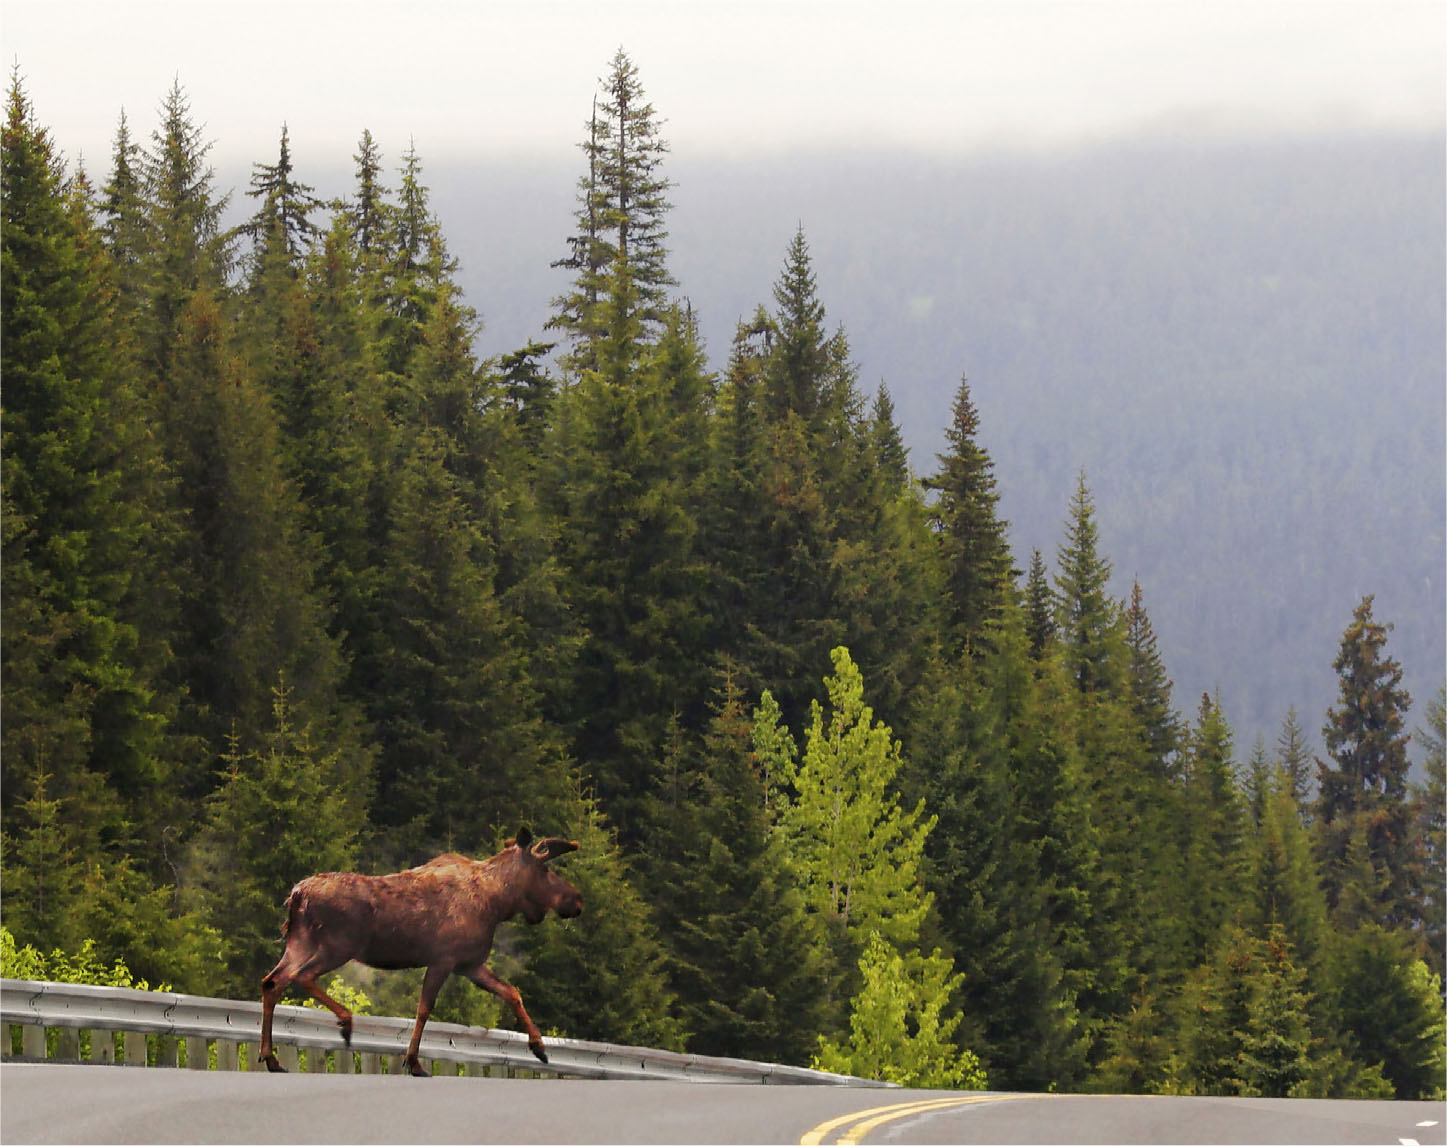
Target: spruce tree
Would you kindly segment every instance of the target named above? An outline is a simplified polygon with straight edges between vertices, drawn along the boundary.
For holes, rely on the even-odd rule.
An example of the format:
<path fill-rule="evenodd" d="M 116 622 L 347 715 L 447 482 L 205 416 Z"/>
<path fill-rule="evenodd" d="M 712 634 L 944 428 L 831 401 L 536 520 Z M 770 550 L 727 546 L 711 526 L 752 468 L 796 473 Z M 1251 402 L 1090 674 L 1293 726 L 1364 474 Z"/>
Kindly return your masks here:
<path fill-rule="evenodd" d="M 1311 804 L 1311 776 L 1314 769 L 1314 760 L 1308 747 L 1294 705 L 1289 708 L 1277 740 L 1276 762 L 1289 780 L 1289 791 L 1304 821 L 1309 819 Z"/>
<path fill-rule="evenodd" d="M 1107 590 L 1112 571 L 1111 563 L 1100 551 L 1094 504 L 1082 471 L 1071 505 L 1066 540 L 1059 549 L 1056 588 L 1058 604 L 1057 626 L 1068 666 L 1079 690 L 1086 695 L 1101 692 L 1116 694 L 1121 686 L 1120 659 L 1116 654 L 1122 634 L 1119 610 Z"/>
<path fill-rule="evenodd" d="M 668 145 L 660 133 L 661 122 L 644 93 L 636 67 L 620 47 L 611 62 L 609 73 L 601 82 L 601 101 L 595 100 L 583 148 L 589 168 L 579 182 L 576 234 L 570 240 L 570 255 L 554 264 L 575 272 L 570 292 L 554 300 L 555 314 L 548 326 L 564 331 L 571 345 L 564 362 L 571 375 L 603 368 L 608 358 L 634 360 L 662 329 L 668 307 L 668 289 L 676 284 L 667 267 L 666 228 L 670 182 L 661 172 Z"/>
<path fill-rule="evenodd" d="M 696 750 L 672 739 L 666 778 L 657 787 L 649 808 L 651 828 L 645 856 L 655 915 L 668 949 L 669 979 L 678 995 L 680 1016 L 690 1031 L 689 1049 L 697 1053 L 807 1064 L 825 1017 L 821 1012 L 828 982 L 835 973 L 820 942 L 817 916 L 810 916 L 767 808 L 765 783 L 752 752 L 752 726 L 731 675 L 726 675 L 714 701 L 713 714 Z"/>
<path fill-rule="evenodd" d="M 990 630 L 999 624 L 1006 599 L 1012 588 L 1012 565 L 1006 534 L 1006 523 L 997 516 L 998 497 L 990 454 L 978 442 L 979 420 L 967 382 L 962 378 L 955 398 L 952 421 L 945 433 L 950 450 L 938 456 L 940 472 L 924 480 L 925 488 L 935 493 L 929 518 L 936 534 L 945 571 L 946 611 L 951 650 L 983 650 L 990 640 Z"/>
<path fill-rule="evenodd" d="M 48 798 L 61 800 L 78 858 L 132 843 L 135 824 L 159 802 L 166 806 L 165 707 L 155 696 L 148 640 L 137 627 L 148 586 L 133 571 L 164 531 L 146 474 L 154 462 L 124 359 L 115 351 L 111 286 L 84 184 L 66 185 L 63 167 L 17 79 L 12 82 L 3 139 L 3 220 L 0 224 L 0 292 L 5 381 L 3 403 L 3 592 L 4 596 L 3 791 L 7 809 L 29 790 L 32 777 L 49 776 Z"/>
<path fill-rule="evenodd" d="M 1412 813 L 1408 797 L 1405 719 L 1411 698 L 1401 687 L 1401 665 L 1384 651 L 1391 626 L 1377 622 L 1372 615 L 1373 596 L 1366 596 L 1354 611 L 1352 623 L 1345 630 L 1334 666 L 1339 676 L 1339 702 L 1328 710 L 1322 737 L 1330 759 L 1318 763 L 1319 787 L 1314 816 L 1328 897 L 1334 907 L 1340 899 L 1343 882 L 1342 870 L 1353 833 L 1363 832 L 1368 859 L 1380 884 L 1374 916 L 1386 926 L 1407 926 L 1416 921 L 1420 878 L 1412 835 Z"/>
<path fill-rule="evenodd" d="M 1423 955 L 1432 971 L 1440 977 L 1444 977 L 1444 958 L 1447 954 L 1447 936 L 1444 932 L 1444 916 L 1447 912 L 1447 876 L 1444 872 L 1444 861 L 1447 857 L 1447 750 L 1447 686 L 1443 686 L 1427 707 L 1427 727 L 1416 733 L 1424 748 L 1422 782 L 1414 787 L 1413 794 L 1419 810 L 1416 834 L 1422 853 L 1422 904 L 1420 911 Z"/>

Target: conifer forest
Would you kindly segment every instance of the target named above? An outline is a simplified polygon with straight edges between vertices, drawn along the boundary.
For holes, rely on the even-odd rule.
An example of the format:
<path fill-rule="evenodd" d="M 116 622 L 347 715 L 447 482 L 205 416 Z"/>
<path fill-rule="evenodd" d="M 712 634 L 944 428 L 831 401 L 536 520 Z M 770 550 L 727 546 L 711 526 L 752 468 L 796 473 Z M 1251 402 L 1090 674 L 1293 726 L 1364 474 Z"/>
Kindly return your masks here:
<path fill-rule="evenodd" d="M 11 80 L 3 142 L 3 897 L 6 951 L 91 952 L 154 986 L 251 1000 L 279 954 L 283 901 L 296 879 L 323 870 L 397 871 L 451 849 L 483 858 L 523 825 L 582 844 L 557 867 L 585 896 L 581 918 L 503 928 L 494 960 L 547 1034 L 808 1065 L 927 1086 L 1132 1093 L 1425 1098 L 1443 1095 L 1444 696 L 1411 697 L 1372 595 L 1339 620 L 1338 697 L 1326 712 L 1281 712 L 1278 739 L 1243 752 L 1216 697 L 1174 697 L 1140 585 L 1114 599 L 1087 472 L 1059 496 L 1066 511 L 1056 551 L 1011 552 L 988 443 L 966 378 L 942 418 L 946 448 L 927 462 L 907 457 L 887 386 L 865 392 L 800 228 L 721 361 L 709 361 L 669 264 L 667 142 L 638 70 L 620 49 L 581 118 L 573 230 L 556 236 L 553 317 L 526 345 L 484 361 L 420 155 L 360 133 L 350 194 L 322 202 L 285 133 L 233 200 L 207 163 L 208 141 L 179 81 L 161 99 L 154 126 L 119 119 L 104 169 L 68 165 L 17 75 Z M 419 975 L 351 966 L 339 974 L 379 1014 L 411 1014 Z M 497 1026 L 512 1022 L 491 997 L 453 978 L 433 1018 Z M 1408 738 L 1426 767 L 1408 775 Z"/>

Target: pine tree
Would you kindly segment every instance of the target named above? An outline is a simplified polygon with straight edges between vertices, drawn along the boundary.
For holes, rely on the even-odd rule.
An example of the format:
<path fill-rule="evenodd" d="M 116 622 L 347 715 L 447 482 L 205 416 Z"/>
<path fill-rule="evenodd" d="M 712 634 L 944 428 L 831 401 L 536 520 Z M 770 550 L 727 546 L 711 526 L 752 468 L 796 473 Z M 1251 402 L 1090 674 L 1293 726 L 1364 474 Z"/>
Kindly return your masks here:
<path fill-rule="evenodd" d="M 285 897 L 295 882 L 315 872 L 353 870 L 364 819 L 364 805 L 348 782 L 350 770 L 335 749 L 329 752 L 313 739 L 310 719 L 292 707 L 292 690 L 279 681 L 273 689 L 273 723 L 256 747 L 245 750 L 235 738 L 223 756 L 221 782 L 207 799 L 205 825 L 189 852 L 188 896 L 226 939 L 227 991 L 248 992 L 277 957 Z"/>
<path fill-rule="evenodd" d="M 634 361 L 665 324 L 668 288 L 676 284 L 667 269 L 666 228 L 670 182 L 660 171 L 669 146 L 660 133 L 660 122 L 639 81 L 637 68 L 620 47 L 611 62 L 609 74 L 602 80 L 602 102 L 595 101 L 583 147 L 589 169 L 579 182 L 578 231 L 570 241 L 570 255 L 554 264 L 575 272 L 571 292 L 554 300 L 556 313 L 548 326 L 565 331 L 572 347 L 563 362 L 571 375 L 602 368 L 608 359 Z"/>
<path fill-rule="evenodd" d="M 1171 683 L 1159 653 L 1156 636 L 1145 608 L 1139 582 L 1135 580 L 1125 613 L 1126 641 L 1129 652 L 1130 685 L 1135 715 L 1145 737 L 1148 756 L 1159 777 L 1171 777 L 1173 773 L 1172 760 L 1177 750 L 1181 732 L 1179 715 L 1171 707 Z"/>
<path fill-rule="evenodd" d="M 1311 778 L 1314 765 L 1313 758 L 1306 744 L 1294 705 L 1289 708 L 1277 740 L 1276 760 L 1279 767 L 1284 771 L 1290 782 L 1290 793 L 1304 821 L 1309 819 Z"/>
<path fill-rule="evenodd" d="M 841 1044 L 820 1035 L 819 1052 L 811 1064 L 817 1069 L 892 1082 L 906 1087 L 984 1090 L 988 1078 L 973 1052 L 958 1050 L 951 1038 L 962 1016 L 948 1016 L 950 998 L 964 976 L 951 973 L 950 962 L 940 957 L 909 960 L 876 933 L 871 935 L 859 962 L 862 986 L 852 1005 L 849 1040 Z"/>
<path fill-rule="evenodd" d="M 1423 854 L 1421 862 L 1423 899 L 1420 911 L 1423 955 L 1432 971 L 1440 977 L 1444 977 L 1444 958 L 1447 954 L 1447 936 L 1444 932 L 1444 916 L 1447 912 L 1447 879 L 1444 873 L 1444 860 L 1447 856 L 1447 753 L 1443 750 L 1447 741 L 1447 686 L 1443 686 L 1427 707 L 1428 726 L 1417 734 L 1424 747 L 1423 766 L 1424 778 L 1420 785 L 1415 785 L 1413 794 L 1420 810 L 1416 836 Z"/>
<path fill-rule="evenodd" d="M 1027 577 L 1026 597 L 1027 630 L 1032 658 L 1039 662 L 1057 637 L 1057 624 L 1058 604 L 1039 549 L 1033 549 Z"/>
<path fill-rule="evenodd" d="M 213 170 L 205 161 L 211 145 L 203 141 L 202 130 L 193 120 L 188 99 L 177 80 L 162 103 L 162 121 L 152 136 L 152 147 L 144 157 L 148 273 L 145 277 L 141 342 L 142 361 L 149 374 L 163 386 L 167 384 L 172 353 L 191 296 L 204 286 L 215 298 L 223 298 L 233 259 L 230 237 L 219 225 L 229 197 L 215 195 Z"/>
<path fill-rule="evenodd" d="M 1113 567 L 1099 550 L 1099 536 L 1095 518 L 1094 503 L 1082 471 L 1072 503 L 1066 541 L 1059 550 L 1056 583 L 1058 605 L 1057 626 L 1069 668 L 1081 693 L 1117 693 L 1121 684 L 1119 671 L 1120 659 L 1116 654 L 1121 636 L 1119 611 L 1107 590 Z"/>
<path fill-rule="evenodd" d="M 941 469 L 923 484 L 936 494 L 929 516 L 937 537 L 945 573 L 946 604 L 951 650 L 980 649 L 988 645 L 990 629 L 999 625 L 1006 598 L 1011 590 L 1013 572 L 1004 523 L 997 514 L 998 497 L 990 454 L 978 443 L 979 419 L 966 381 L 962 379 L 955 399 L 952 422 L 945 432 L 950 451 L 937 456 Z"/>
<path fill-rule="evenodd" d="M 248 196 L 259 201 L 257 211 L 237 229 L 253 243 L 251 281 L 256 282 L 259 270 L 273 257 L 282 260 L 295 269 L 320 231 L 309 215 L 321 206 L 312 187 L 294 179 L 287 127 L 283 123 L 277 162 L 271 165 L 254 164 Z"/>
<path fill-rule="evenodd" d="M 581 845 L 560 872 L 580 891 L 586 908 L 578 918 L 533 928 L 514 928 L 500 938 L 499 949 L 515 948 L 520 969 L 503 973 L 532 1003 L 531 1014 L 544 1030 L 561 1036 L 682 1051 L 688 1031 L 677 1014 L 677 1002 L 667 980 L 666 956 L 647 900 L 638 892 L 635 879 L 599 805 L 575 776 L 559 804 L 563 832 Z"/>
<path fill-rule="evenodd" d="M 1203 695 L 1187 750 L 1185 785 L 1190 819 L 1187 827 L 1186 884 L 1180 893 L 1189 907 L 1185 912 L 1195 951 L 1203 954 L 1229 919 L 1238 896 L 1248 813 L 1235 780 L 1231 731 L 1219 704 L 1208 695 Z"/>
<path fill-rule="evenodd" d="M 157 508 L 147 500 L 147 470 L 153 462 L 125 364 L 115 353 L 111 285 L 83 181 L 66 184 L 62 165 L 17 79 L 12 82 L 3 142 L 3 225 L 0 229 L 0 288 L 4 357 L 3 501 L 4 594 L 3 789 L 7 808 L 28 789 L 28 777 L 48 774 L 52 796 L 63 801 L 79 855 L 132 843 L 133 821 L 164 799 L 164 708 L 154 696 L 146 640 L 137 627 L 146 586 L 134 575 L 132 562 L 154 552 Z"/>
<path fill-rule="evenodd" d="M 1342 868 L 1353 833 L 1364 831 L 1368 859 L 1381 881 L 1375 917 L 1385 925 L 1409 925 L 1416 920 L 1419 878 L 1411 835 L 1412 815 L 1408 798 L 1405 717 L 1411 698 L 1401 687 L 1402 667 L 1384 651 L 1390 627 L 1373 620 L 1371 595 L 1361 601 L 1344 635 L 1334 666 L 1340 678 L 1339 701 L 1328 712 L 1322 736 L 1331 762 L 1318 762 L 1319 789 L 1314 813 L 1329 900 L 1335 907 L 1343 890 Z"/>
<path fill-rule="evenodd" d="M 346 218 L 360 258 L 365 263 L 380 252 L 387 233 L 388 206 L 385 188 L 380 184 L 381 162 L 380 151 L 369 130 L 364 129 L 354 160 L 356 164 L 357 183 L 355 196 L 345 204 L 342 213 Z"/>
<path fill-rule="evenodd" d="M 673 744 L 667 771 L 652 800 L 646 863 L 655 915 L 669 951 L 669 978 L 679 997 L 679 1015 L 690 1031 L 689 1048 L 693 1053 L 762 1059 L 806 1065 L 815 1046 L 815 1034 L 827 1021 L 822 1009 L 827 983 L 834 973 L 820 942 L 817 917 L 808 915 L 779 837 L 771 827 L 764 781 L 752 753 L 752 728 L 732 676 L 726 675 L 697 752 Z"/>
<path fill-rule="evenodd" d="M 1247 887 L 1251 895 L 1240 918 L 1259 936 L 1264 937 L 1272 926 L 1280 927 L 1302 966 L 1315 975 L 1322 967 L 1326 937 L 1326 901 L 1319 883 L 1319 873 L 1306 826 L 1302 824 L 1293 792 L 1293 777 L 1279 765 L 1268 771 L 1262 798 L 1262 812 L 1247 840 Z"/>

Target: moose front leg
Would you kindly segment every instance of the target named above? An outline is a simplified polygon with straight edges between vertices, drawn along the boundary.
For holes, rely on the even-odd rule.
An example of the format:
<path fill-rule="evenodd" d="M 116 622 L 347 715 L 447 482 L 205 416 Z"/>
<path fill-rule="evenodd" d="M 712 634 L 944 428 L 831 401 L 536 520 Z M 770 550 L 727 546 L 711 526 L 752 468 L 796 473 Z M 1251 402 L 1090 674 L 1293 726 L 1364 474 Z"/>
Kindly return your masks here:
<path fill-rule="evenodd" d="M 420 994 L 417 1015 L 405 1062 L 411 1074 L 418 1077 L 428 1077 L 429 1073 L 420 1063 L 419 1055 L 421 1035 L 439 991 L 452 970 L 450 965 L 430 965 L 425 974 Z"/>
<path fill-rule="evenodd" d="M 529 1049 L 543 1064 L 548 1062 L 540 1032 L 525 1010 L 520 993 L 511 985 L 499 978 L 483 963 L 463 974 L 478 986 L 489 991 L 511 1007 L 527 1033 Z"/>

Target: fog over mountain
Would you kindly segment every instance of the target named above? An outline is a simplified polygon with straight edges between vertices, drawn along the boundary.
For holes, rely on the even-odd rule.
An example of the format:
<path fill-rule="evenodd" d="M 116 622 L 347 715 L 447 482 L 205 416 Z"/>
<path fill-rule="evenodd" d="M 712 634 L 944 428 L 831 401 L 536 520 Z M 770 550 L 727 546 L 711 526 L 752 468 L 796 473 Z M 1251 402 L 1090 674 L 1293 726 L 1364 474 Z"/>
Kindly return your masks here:
<path fill-rule="evenodd" d="M 721 159 L 675 147 L 666 171 L 674 179 L 671 268 L 699 318 L 714 369 L 725 367 L 735 323 L 770 298 L 790 237 L 803 225 L 830 320 L 846 329 L 865 393 L 887 383 L 918 475 L 933 472 L 958 379 L 967 375 L 991 452 L 1017 561 L 1023 569 L 1036 546 L 1053 563 L 1078 473 L 1085 472 L 1120 597 L 1139 579 L 1183 715 L 1193 717 L 1202 692 L 1218 692 L 1244 761 L 1259 736 L 1270 750 L 1290 705 L 1319 753 L 1323 715 L 1337 693 L 1332 661 L 1355 604 L 1372 592 L 1377 619 L 1396 624 L 1387 649 L 1405 665 L 1415 728 L 1444 676 L 1444 642 L 1444 391 L 1444 140 L 1440 133 L 1389 136 L 1342 133 L 1248 138 L 1177 135 L 1063 152 L 942 159 L 900 152 L 860 151 Z M 500 354 L 538 336 L 567 274 L 548 265 L 565 252 L 582 157 L 575 152 L 546 163 L 491 158 L 423 165 L 467 294 L 485 321 L 479 351 Z M 345 191 L 347 176 L 328 173 L 318 189 Z"/>

